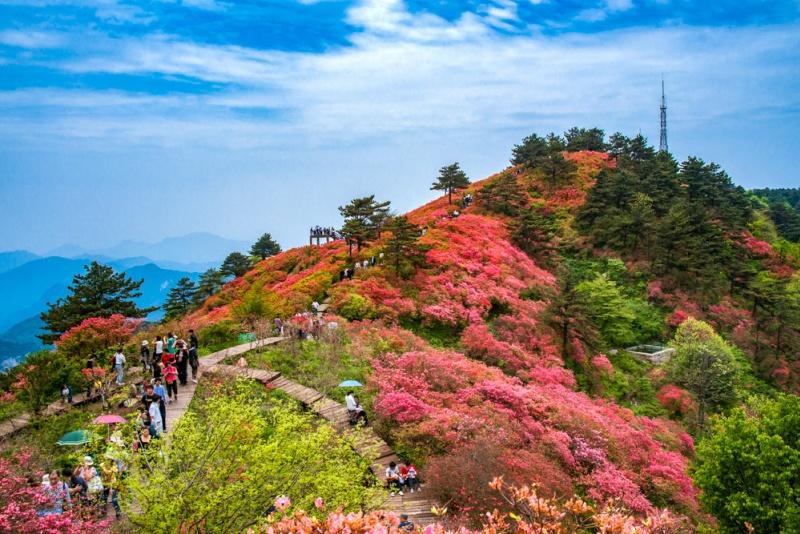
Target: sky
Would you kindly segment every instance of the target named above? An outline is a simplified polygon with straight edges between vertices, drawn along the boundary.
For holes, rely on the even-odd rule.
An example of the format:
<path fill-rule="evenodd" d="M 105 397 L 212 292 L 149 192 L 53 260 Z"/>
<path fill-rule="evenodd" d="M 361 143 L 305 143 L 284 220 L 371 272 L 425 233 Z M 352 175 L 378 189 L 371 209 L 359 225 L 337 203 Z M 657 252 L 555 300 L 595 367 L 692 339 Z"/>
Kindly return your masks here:
<path fill-rule="evenodd" d="M 286 248 L 306 243 L 310 225 L 341 226 L 338 206 L 371 193 L 403 213 L 437 197 L 430 187 L 440 168 L 457 161 L 473 181 L 505 169 L 513 146 L 530 134 L 561 133 L 574 126 L 644 136 L 657 147 L 662 77 L 666 88 L 670 152 L 680 161 L 691 155 L 718 164 L 745 187 L 800 187 L 797 156 L 800 133 L 800 1 L 796 0 L 460 0 L 243 0 L 0 0 L 0 250 L 26 249 L 41 253 L 67 243 L 98 249 L 128 239 L 152 242 L 201 230 L 236 239 L 254 239 L 268 231 Z"/>

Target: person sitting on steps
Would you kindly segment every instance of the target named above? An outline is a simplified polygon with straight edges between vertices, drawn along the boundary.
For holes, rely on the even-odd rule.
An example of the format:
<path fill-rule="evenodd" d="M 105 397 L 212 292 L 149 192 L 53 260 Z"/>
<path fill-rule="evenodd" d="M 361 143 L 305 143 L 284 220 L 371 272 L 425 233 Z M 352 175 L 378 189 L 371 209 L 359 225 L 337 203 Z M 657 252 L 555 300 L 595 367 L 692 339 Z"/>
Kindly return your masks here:
<path fill-rule="evenodd" d="M 400 475 L 400 473 L 396 463 L 392 461 L 386 471 L 386 477 L 387 483 L 391 492 L 391 496 L 395 496 L 395 491 L 402 496 L 404 495 L 402 488 L 404 481 Z"/>

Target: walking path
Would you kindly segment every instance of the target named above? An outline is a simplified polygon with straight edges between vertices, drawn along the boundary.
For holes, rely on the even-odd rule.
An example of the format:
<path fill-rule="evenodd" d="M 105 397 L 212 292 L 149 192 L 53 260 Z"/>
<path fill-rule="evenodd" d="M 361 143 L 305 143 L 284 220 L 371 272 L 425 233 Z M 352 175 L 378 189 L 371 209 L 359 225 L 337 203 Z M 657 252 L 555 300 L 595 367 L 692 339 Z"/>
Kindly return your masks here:
<path fill-rule="evenodd" d="M 324 419 L 334 424 L 339 432 L 350 432 L 349 416 L 346 407 L 317 391 L 282 377 L 281 373 L 219 364 L 227 358 L 240 355 L 254 349 L 277 343 L 287 338 L 273 337 L 231 347 L 200 358 L 200 376 L 205 371 L 215 371 L 234 376 L 244 376 L 282 390 Z M 438 518 L 430 511 L 435 502 L 421 492 L 412 494 L 389 496 L 381 507 L 385 509 L 407 514 L 413 523 L 424 527 Z M 400 463 L 401 459 L 369 426 L 360 430 L 355 450 L 361 454 L 375 454 L 377 458 L 370 468 L 379 481 L 385 480 L 385 469 L 391 461 Z M 167 407 L 166 422 L 168 431 L 172 430 L 177 421 L 190 405 L 197 385 L 190 381 L 187 386 L 180 387 L 177 400 Z M 30 414 L 23 414 L 0 425 L 0 440 L 15 434 L 30 424 Z M 71 406 L 84 404 L 99 400 L 98 396 L 87 398 L 84 392 L 74 395 L 72 405 L 57 402 L 50 405 L 42 414 L 52 415 L 66 411 Z M 320 313 L 329 306 L 326 302 L 320 305 Z"/>

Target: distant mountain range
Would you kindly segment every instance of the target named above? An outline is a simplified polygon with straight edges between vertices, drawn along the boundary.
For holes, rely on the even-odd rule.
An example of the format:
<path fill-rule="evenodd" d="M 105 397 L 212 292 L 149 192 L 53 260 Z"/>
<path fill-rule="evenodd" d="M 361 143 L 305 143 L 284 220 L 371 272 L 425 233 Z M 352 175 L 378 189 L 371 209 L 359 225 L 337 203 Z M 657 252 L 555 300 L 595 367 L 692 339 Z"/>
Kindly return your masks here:
<path fill-rule="evenodd" d="M 12 367 L 28 353 L 43 348 L 36 336 L 42 325 L 39 314 L 47 309 L 47 305 L 68 294 L 68 287 L 76 274 L 84 272 L 84 265 L 94 261 L 110 266 L 117 272 L 124 272 L 135 280 L 143 279 L 142 295 L 136 302 L 141 307 L 162 306 L 168 293 L 178 280 L 186 276 L 197 282 L 200 273 L 210 268 L 219 267 L 226 256 L 233 251 L 246 252 L 250 246 L 249 242 L 231 240 L 205 233 L 194 233 L 183 237 L 165 239 L 157 243 L 125 241 L 111 248 L 99 250 L 87 250 L 74 245 L 65 245 L 43 256 L 22 250 L 0 253 L 0 367 Z M 164 315 L 160 310 L 148 316 L 148 320 L 158 320 Z"/>
<path fill-rule="evenodd" d="M 204 232 L 196 232 L 180 237 L 170 237 L 154 243 L 126 240 L 114 246 L 103 249 L 88 249 L 72 244 L 64 245 L 48 252 L 45 256 L 57 256 L 70 258 L 83 257 L 102 257 L 114 259 L 144 257 L 161 266 L 163 261 L 177 265 L 198 264 L 209 264 L 218 265 L 230 253 L 236 251 L 247 253 L 252 243 L 247 241 L 232 240 Z"/>

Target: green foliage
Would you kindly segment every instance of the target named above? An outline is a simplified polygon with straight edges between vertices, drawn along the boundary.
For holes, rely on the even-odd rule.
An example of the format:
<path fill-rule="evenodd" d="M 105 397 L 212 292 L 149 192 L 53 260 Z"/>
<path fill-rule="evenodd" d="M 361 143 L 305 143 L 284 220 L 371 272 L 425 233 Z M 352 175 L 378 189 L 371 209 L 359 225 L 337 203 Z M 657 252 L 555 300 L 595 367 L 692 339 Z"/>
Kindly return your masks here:
<path fill-rule="evenodd" d="M 278 254 L 282 251 L 280 246 L 272 237 L 270 233 L 265 233 L 254 243 L 250 250 L 251 255 L 261 258 L 262 261 L 268 257 Z"/>
<path fill-rule="evenodd" d="M 575 163 L 565 158 L 563 153 L 566 149 L 566 145 L 563 139 L 552 133 L 541 139 L 534 134 L 523 140 L 523 146 L 514 146 L 512 164 L 523 164 L 528 167 L 540 170 L 549 183 L 551 189 L 555 189 L 566 181 L 577 169 Z"/>
<path fill-rule="evenodd" d="M 509 223 L 509 228 L 512 241 L 523 251 L 531 257 L 545 264 L 550 260 L 550 256 L 555 247 L 553 239 L 557 231 L 558 227 L 553 217 L 542 210 L 531 207 L 521 209 L 518 217 Z"/>
<path fill-rule="evenodd" d="M 283 301 L 278 295 L 271 291 L 261 290 L 247 292 L 242 301 L 232 307 L 232 314 L 237 320 L 250 326 L 254 325 L 256 321 L 263 318 L 272 319 L 282 314 L 284 307 Z"/>
<path fill-rule="evenodd" d="M 717 518 L 719 528 L 722 533 L 748 533 L 745 522 L 751 524 L 754 532 L 763 533 L 800 532 L 800 426 L 800 399 L 791 395 L 748 408 L 736 408 L 727 418 L 718 418 L 713 424 L 712 435 L 699 444 L 695 469 L 695 481 L 703 493 L 700 498 L 708 511 Z"/>
<path fill-rule="evenodd" d="M 431 190 L 445 191 L 443 192 L 448 195 L 448 203 L 452 205 L 452 193 L 457 189 L 461 189 L 469 186 L 470 181 L 465 172 L 459 166 L 458 162 L 441 168 L 440 173 L 436 180 L 432 185 Z"/>
<path fill-rule="evenodd" d="M 730 404 L 735 399 L 738 368 L 731 347 L 707 324 L 690 317 L 680 325 L 671 343 L 675 350 L 675 354 L 668 364 L 667 369 L 674 382 L 692 393 L 698 403 L 698 423 L 701 428 L 705 425 L 705 414 L 707 410 L 714 410 Z"/>
<path fill-rule="evenodd" d="M 588 129 L 573 127 L 568 130 L 565 134 L 566 144 L 566 151 L 575 152 L 584 150 L 602 152 L 606 150 L 607 146 L 604 141 L 605 135 L 603 129 L 595 128 Z"/>
<path fill-rule="evenodd" d="M 194 294 L 194 304 L 199 304 L 209 297 L 217 293 L 223 287 L 225 275 L 217 269 L 211 268 L 200 275 L 195 293 Z"/>
<path fill-rule="evenodd" d="M 126 504 L 131 524 L 143 531 L 165 533 L 190 531 L 219 532 L 241 532 L 264 521 L 263 515 L 279 496 L 286 494 L 299 509 L 314 510 L 314 499 L 320 496 L 331 509 L 341 508 L 346 511 L 371 510 L 377 505 L 377 490 L 367 488 L 370 458 L 359 457 L 353 451 L 355 437 L 342 437 L 331 425 L 321 424 L 312 416 L 278 402 L 263 408 L 264 397 L 254 396 L 253 389 L 238 383 L 231 389 L 216 392 L 195 405 L 178 421 L 170 438 L 164 441 L 161 455 L 154 456 L 148 463 L 132 462 Z"/>
<path fill-rule="evenodd" d="M 202 338 L 203 342 L 203 348 L 207 348 L 211 351 L 217 350 L 229 346 L 237 341 L 238 331 L 237 327 L 232 321 L 224 320 L 208 326 L 198 332 L 198 337 Z"/>
<path fill-rule="evenodd" d="M 373 317 L 375 310 L 374 304 L 367 298 L 355 292 L 349 292 L 343 299 L 339 308 L 339 313 L 348 320 L 355 321 L 363 320 Z"/>
<path fill-rule="evenodd" d="M 347 241 L 351 251 L 354 244 L 359 252 L 362 246 L 376 238 L 380 228 L 390 216 L 389 209 L 390 201 L 380 202 L 375 201 L 374 194 L 370 196 L 354 199 L 348 205 L 339 207 L 339 212 L 345 220 L 341 232 Z"/>
<path fill-rule="evenodd" d="M 519 182 L 516 174 L 505 172 L 492 180 L 476 193 L 476 201 L 485 206 L 485 208 L 496 213 L 512 216 L 516 216 L 523 207 L 527 205 L 527 194 Z"/>
<path fill-rule="evenodd" d="M 622 296 L 616 283 L 608 279 L 607 275 L 601 275 L 593 280 L 583 282 L 576 287 L 577 292 L 585 294 L 589 318 L 600 333 L 605 343 L 616 347 L 624 346 L 634 341 L 632 326 L 635 317 Z"/>
<path fill-rule="evenodd" d="M 86 273 L 74 275 L 72 286 L 67 287 L 70 293 L 67 297 L 48 304 L 48 310 L 39 316 L 46 325 L 42 328 L 50 333 L 37 336 L 45 343 L 52 343 L 69 329 L 80 324 L 83 320 L 94 317 L 109 317 L 115 314 L 120 314 L 126 317 L 137 318 L 144 317 L 156 308 L 139 309 L 133 300 L 142 295 L 140 288 L 144 280 L 134 281 L 123 273 L 115 273 L 111 267 L 93 262 L 85 267 Z"/>
<path fill-rule="evenodd" d="M 247 273 L 252 267 L 252 262 L 249 257 L 239 252 L 231 252 L 226 258 L 220 267 L 219 271 L 223 276 L 240 277 Z"/>
<path fill-rule="evenodd" d="M 8 372 L 16 377 L 17 381 L 13 386 L 16 390 L 16 398 L 23 403 L 29 412 L 37 414 L 58 398 L 63 384 L 68 383 L 75 389 L 78 384 L 83 384 L 78 365 L 71 363 L 63 356 L 56 352 L 53 353 L 43 350 L 28 355 L 24 362 Z"/>
<path fill-rule="evenodd" d="M 393 234 L 385 242 L 384 252 L 388 263 L 394 267 L 397 275 L 403 278 L 407 278 L 414 267 L 423 263 L 425 258 L 424 253 L 429 247 L 420 246 L 417 242 L 419 235 L 419 227 L 411 223 L 406 216 L 399 216 L 391 219 L 385 229 Z"/>
<path fill-rule="evenodd" d="M 165 311 L 165 320 L 171 320 L 182 316 L 187 313 L 191 304 L 194 300 L 194 295 L 197 289 L 193 281 L 188 277 L 183 277 L 177 283 L 169 292 L 163 308 Z"/>

